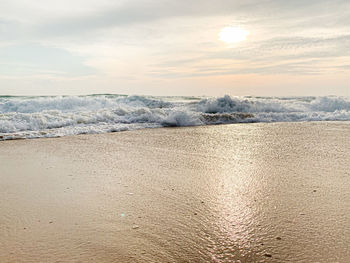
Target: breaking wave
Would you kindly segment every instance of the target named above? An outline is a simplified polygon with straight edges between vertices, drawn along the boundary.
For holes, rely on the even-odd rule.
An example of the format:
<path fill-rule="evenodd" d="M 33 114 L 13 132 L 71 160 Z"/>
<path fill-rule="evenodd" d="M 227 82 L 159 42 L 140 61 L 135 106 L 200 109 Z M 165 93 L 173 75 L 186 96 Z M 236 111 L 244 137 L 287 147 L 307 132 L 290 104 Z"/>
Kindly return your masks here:
<path fill-rule="evenodd" d="M 350 98 L 333 96 L 325 97 L 234 97 L 226 96 L 218 98 L 188 97 L 161 97 L 139 96 L 107 95 L 91 95 L 87 96 L 28 97 L 16 97 L 6 96 L 0 97 L 0 140 L 26 138 L 51 137 L 89 133 L 100 133 L 170 126 L 186 126 L 239 123 L 258 122 L 284 122 L 307 121 L 350 121 Z"/>

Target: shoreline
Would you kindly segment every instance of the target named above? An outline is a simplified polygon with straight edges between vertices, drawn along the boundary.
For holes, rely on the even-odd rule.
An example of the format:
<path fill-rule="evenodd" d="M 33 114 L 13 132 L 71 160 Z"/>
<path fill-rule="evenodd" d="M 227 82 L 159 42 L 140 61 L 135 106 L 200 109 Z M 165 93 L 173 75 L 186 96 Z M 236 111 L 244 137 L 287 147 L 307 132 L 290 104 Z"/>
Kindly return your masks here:
<path fill-rule="evenodd" d="M 98 135 L 109 134 L 129 132 L 145 130 L 169 129 L 186 128 L 192 128 L 212 126 L 227 126 L 234 125 L 254 125 L 261 124 L 265 125 L 282 124 L 297 124 L 308 123 L 312 124 L 312 123 L 316 124 L 317 123 L 345 123 L 343 124 L 349 123 L 350 125 L 350 121 L 338 120 L 330 120 L 328 121 L 304 121 L 272 122 L 247 122 L 233 123 L 213 124 L 205 125 L 183 126 L 169 126 L 150 128 L 142 128 L 131 130 L 124 130 L 107 132 L 99 133 L 85 133 L 68 135 L 52 137 L 41 137 L 25 138 L 21 138 L 3 139 L 4 135 L 0 135 L 0 142 L 21 140 L 44 139 L 51 139 L 67 137 L 81 136 L 88 135 Z"/>
<path fill-rule="evenodd" d="M 0 243 L 0 261 L 5 262 L 78 262 L 86 261 L 105 262 L 201 262 L 205 261 L 224 262 L 237 260 L 270 262 L 291 261 L 334 261 L 345 262 L 350 260 L 350 210 L 347 205 L 350 201 L 348 164 L 350 160 L 349 122 L 287 122 L 281 123 L 261 123 L 206 126 L 145 129 L 123 132 L 66 136 L 44 140 L 12 140 L 0 142 Z"/>

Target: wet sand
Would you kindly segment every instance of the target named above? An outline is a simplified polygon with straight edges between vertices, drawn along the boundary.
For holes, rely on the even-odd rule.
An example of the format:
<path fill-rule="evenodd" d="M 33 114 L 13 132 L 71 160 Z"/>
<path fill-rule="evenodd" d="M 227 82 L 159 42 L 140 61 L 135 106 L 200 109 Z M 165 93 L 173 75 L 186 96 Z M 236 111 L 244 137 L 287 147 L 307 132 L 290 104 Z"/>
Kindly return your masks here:
<path fill-rule="evenodd" d="M 20 140 L 0 142 L 0 262 L 238 262 L 326 262 L 350 262 L 350 122 L 320 122 L 312 123 L 241 124 L 202 127 L 153 129 L 97 135 L 86 135 L 49 139 Z"/>

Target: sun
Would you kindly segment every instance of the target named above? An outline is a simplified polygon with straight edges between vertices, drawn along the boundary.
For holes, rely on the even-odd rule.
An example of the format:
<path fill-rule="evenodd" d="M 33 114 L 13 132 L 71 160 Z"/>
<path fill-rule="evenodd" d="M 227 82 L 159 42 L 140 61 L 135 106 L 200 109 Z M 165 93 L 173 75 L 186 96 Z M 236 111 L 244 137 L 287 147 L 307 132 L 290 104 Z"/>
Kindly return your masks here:
<path fill-rule="evenodd" d="M 245 40 L 246 40 L 247 36 L 249 33 L 248 31 L 239 27 L 224 27 L 219 34 L 219 39 L 224 42 L 231 44 L 241 42 Z"/>

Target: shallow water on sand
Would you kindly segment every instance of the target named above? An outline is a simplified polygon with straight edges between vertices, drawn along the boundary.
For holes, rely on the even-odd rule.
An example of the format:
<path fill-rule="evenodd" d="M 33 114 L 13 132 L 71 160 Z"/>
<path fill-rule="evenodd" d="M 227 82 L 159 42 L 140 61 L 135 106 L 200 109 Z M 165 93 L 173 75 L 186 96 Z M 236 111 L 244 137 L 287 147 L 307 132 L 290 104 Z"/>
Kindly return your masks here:
<path fill-rule="evenodd" d="M 87 262 L 330 262 L 350 262 L 350 155 L 350 122 L 321 122 L 308 123 L 243 124 L 184 128 L 167 128 L 98 135 L 88 135 L 50 139 L 0 142 L 0 165 L 2 169 L 0 176 L 0 262 Z"/>

